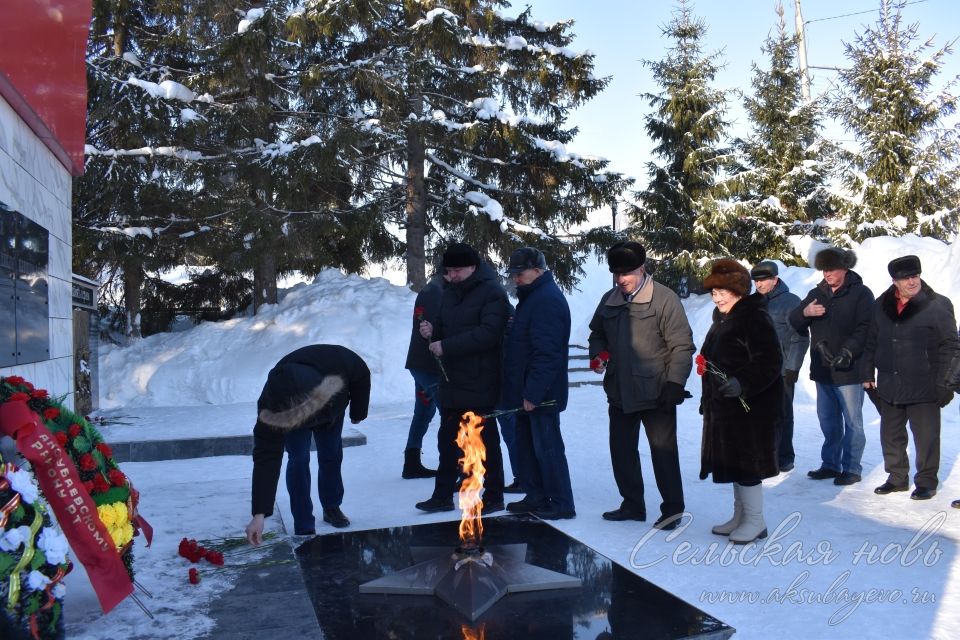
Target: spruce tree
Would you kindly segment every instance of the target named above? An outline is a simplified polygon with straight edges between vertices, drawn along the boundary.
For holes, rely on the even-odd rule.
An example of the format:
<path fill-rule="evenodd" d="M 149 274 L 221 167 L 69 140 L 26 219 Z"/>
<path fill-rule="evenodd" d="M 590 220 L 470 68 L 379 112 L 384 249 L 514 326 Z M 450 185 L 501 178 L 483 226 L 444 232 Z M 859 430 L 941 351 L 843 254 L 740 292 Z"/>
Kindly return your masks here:
<path fill-rule="evenodd" d="M 640 236 L 652 258 L 651 268 L 656 270 L 658 280 L 681 293 L 696 289 L 709 259 L 731 254 L 722 235 L 734 226 L 734 209 L 717 201 L 724 191 L 718 186 L 718 176 L 728 152 L 722 145 L 726 128 L 726 92 L 710 87 L 718 70 L 719 53 L 704 56 L 701 45 L 707 31 L 703 20 L 694 16 L 688 2 L 681 1 L 671 21 L 662 28 L 663 35 L 674 41 L 661 61 L 645 61 L 661 91 L 643 94 L 653 111 L 645 117 L 645 129 L 654 143 L 654 153 L 662 162 L 648 162 L 649 183 L 645 191 L 638 193 L 639 204 L 630 211 L 636 225 L 627 232 Z"/>
<path fill-rule="evenodd" d="M 840 89 L 832 109 L 858 143 L 858 148 L 845 154 L 844 185 L 848 193 L 843 209 L 848 218 L 845 232 L 857 240 L 874 235 L 899 235 L 903 233 L 930 235 L 945 239 L 957 228 L 960 176 L 957 165 L 959 147 L 956 127 L 945 127 L 944 120 L 956 111 L 957 100 L 947 89 L 935 90 L 934 81 L 951 51 L 949 45 L 935 49 L 931 39 L 920 43 L 917 25 L 906 25 L 901 21 L 905 0 L 882 0 L 878 22 L 855 37 L 853 44 L 845 44 L 845 55 L 851 65 L 840 72 Z"/>
<path fill-rule="evenodd" d="M 340 60 L 324 59 L 307 77 L 319 92 L 323 87 L 350 95 L 351 103 L 335 114 L 353 125 L 355 139 L 342 152 L 350 158 L 357 211 L 374 211 L 384 224 L 403 229 L 408 282 L 416 289 L 424 284 L 427 267 L 446 243 L 457 239 L 470 242 L 485 254 L 503 261 L 517 246 L 534 245 L 543 249 L 560 283 L 571 286 L 583 258 L 581 241 L 560 241 L 563 230 L 584 221 L 589 211 L 614 197 L 626 184 L 619 175 L 605 173 L 606 160 L 576 155 L 566 148 L 577 132 L 565 124 L 570 111 L 602 90 L 608 80 L 593 76 L 593 54 L 572 51 L 571 22 L 548 24 L 534 20 L 528 8 L 514 18 L 500 12 L 510 6 L 504 0 L 455 0 L 444 3 L 361 0 L 310 5 L 291 21 L 300 40 L 316 39 L 316 49 L 328 53 L 342 46 Z"/>
<path fill-rule="evenodd" d="M 788 235 L 808 230 L 810 221 L 831 216 L 831 198 L 825 185 L 831 169 L 831 145 L 820 136 L 823 100 L 805 103 L 802 97 L 799 72 L 796 65 L 797 38 L 787 33 L 782 6 L 778 4 L 776 10 L 779 18 L 776 34 L 768 36 L 762 47 L 770 65 L 765 70 L 753 63 L 752 92 L 743 101 L 751 127 L 750 135 L 733 141 L 738 156 L 730 169 L 732 176 L 725 182 L 735 196 L 736 223 L 725 243 L 731 254 L 754 263 L 763 259 L 778 259 L 786 263 L 802 263 L 788 240 Z"/>

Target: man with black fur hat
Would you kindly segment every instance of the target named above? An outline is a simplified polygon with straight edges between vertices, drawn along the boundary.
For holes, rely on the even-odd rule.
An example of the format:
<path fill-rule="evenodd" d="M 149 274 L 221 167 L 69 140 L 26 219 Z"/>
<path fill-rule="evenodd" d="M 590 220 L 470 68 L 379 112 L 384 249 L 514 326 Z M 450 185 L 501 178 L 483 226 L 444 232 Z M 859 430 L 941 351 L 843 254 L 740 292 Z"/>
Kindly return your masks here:
<path fill-rule="evenodd" d="M 649 444 L 656 483 L 662 497 L 661 514 L 653 526 L 659 529 L 674 529 L 685 509 L 676 433 L 676 407 L 687 397 L 684 386 L 691 371 L 694 348 L 691 329 L 678 296 L 670 289 L 656 282 L 645 270 L 645 248 L 636 241 L 616 243 L 607 253 L 608 270 L 614 275 L 615 287 L 603 296 L 590 323 L 589 351 L 593 370 L 604 375 L 604 385 L 609 405 L 609 441 L 614 477 L 623 500 L 619 508 L 603 513 L 603 519 L 646 521 L 644 490 L 638 447 L 640 424 L 644 427 Z"/>
<path fill-rule="evenodd" d="M 795 452 L 792 444 L 794 425 L 793 403 L 795 386 L 809 343 L 808 330 L 797 331 L 790 324 L 788 319 L 789 313 L 799 305 L 800 300 L 779 277 L 777 263 L 765 259 L 752 268 L 750 275 L 756 289 L 766 300 L 768 313 L 773 321 L 783 356 L 783 367 L 784 395 L 783 414 L 777 424 L 776 434 L 779 470 L 784 472 L 794 469 Z"/>
<path fill-rule="evenodd" d="M 258 417 L 254 430 L 252 497 L 252 519 L 246 529 L 247 540 L 254 545 L 261 544 L 265 517 L 272 515 L 284 449 L 288 455 L 286 478 L 295 535 L 311 535 L 316 532 L 311 496 L 310 446 L 315 441 L 318 466 L 318 490 L 324 521 L 338 528 L 349 526 L 350 522 L 340 509 L 344 491 L 341 473 L 343 420 L 349 404 L 351 423 L 356 424 L 367 418 L 370 390 L 370 371 L 361 356 L 340 345 L 318 344 L 300 348 L 282 357 L 270 371 L 257 404 Z"/>
<path fill-rule="evenodd" d="M 863 386 L 874 400 L 881 418 L 880 435 L 887 480 L 873 491 L 881 495 L 907 490 L 910 484 L 906 426 L 909 422 L 915 445 L 917 472 L 914 477 L 915 488 L 910 497 L 915 500 L 928 500 L 936 494 L 940 456 L 940 410 L 953 399 L 953 390 L 949 387 L 950 364 L 960 350 L 953 307 L 949 299 L 937 293 L 920 278 L 921 262 L 917 256 L 909 255 L 893 259 L 887 266 L 893 283 L 876 301 L 863 356 Z"/>
<path fill-rule="evenodd" d="M 496 272 L 481 260 L 476 250 L 464 243 L 453 243 L 443 254 L 442 263 L 447 281 L 444 286 L 436 325 L 426 320 L 420 323 L 421 336 L 430 340 L 429 350 L 442 360 L 447 377 L 440 381 L 440 400 L 441 418 L 438 434 L 439 461 L 433 494 L 429 499 L 416 504 L 416 508 L 429 513 L 454 510 L 452 496 L 456 487 L 458 471 L 457 462 L 462 453 L 456 442 L 461 416 L 470 410 L 478 415 L 490 414 L 499 400 L 502 376 L 502 343 L 509 312 L 509 302 Z M 494 420 L 486 420 L 481 434 L 487 454 L 483 513 L 490 513 L 503 510 L 504 476 L 499 434 Z"/>
<path fill-rule="evenodd" d="M 830 479 L 837 485 L 850 485 L 860 481 L 862 470 L 861 460 L 865 444 L 862 411 L 864 391 L 860 374 L 861 358 L 871 318 L 874 297 L 869 288 L 864 285 L 861 276 L 852 270 L 856 263 L 856 253 L 836 247 L 827 247 L 815 255 L 815 268 L 823 272 L 823 279 L 789 315 L 790 324 L 798 331 L 810 330 L 812 346 L 810 376 L 817 384 L 817 414 L 825 440 L 821 450 L 822 463 L 819 468 L 808 472 L 808 477 L 815 480 Z"/>

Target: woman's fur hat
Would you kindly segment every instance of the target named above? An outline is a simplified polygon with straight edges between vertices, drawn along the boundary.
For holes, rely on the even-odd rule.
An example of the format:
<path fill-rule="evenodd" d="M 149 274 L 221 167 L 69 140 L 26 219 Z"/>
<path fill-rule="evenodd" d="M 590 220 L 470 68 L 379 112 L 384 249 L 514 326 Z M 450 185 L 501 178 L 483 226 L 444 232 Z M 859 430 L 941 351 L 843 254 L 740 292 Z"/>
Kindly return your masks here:
<path fill-rule="evenodd" d="M 730 259 L 719 259 L 712 264 L 710 275 L 704 281 L 703 286 L 707 289 L 720 288 L 730 290 L 742 298 L 751 292 L 751 283 L 750 272 L 737 261 Z"/>

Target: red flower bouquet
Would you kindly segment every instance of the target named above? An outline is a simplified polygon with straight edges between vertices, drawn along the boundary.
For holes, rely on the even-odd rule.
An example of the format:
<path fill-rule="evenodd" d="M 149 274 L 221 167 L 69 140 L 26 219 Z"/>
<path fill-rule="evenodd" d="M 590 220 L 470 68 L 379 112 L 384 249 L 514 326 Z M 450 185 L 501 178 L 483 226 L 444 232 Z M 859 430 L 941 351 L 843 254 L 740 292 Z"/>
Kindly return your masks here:
<path fill-rule="evenodd" d="M 421 322 L 425 320 L 426 309 L 422 306 L 416 306 L 414 309 L 414 317 Z M 439 368 L 444 381 L 449 382 L 449 379 L 445 370 L 441 357 L 435 354 L 433 354 Z"/>
<path fill-rule="evenodd" d="M 610 355 L 609 352 L 604 350 L 598 353 L 599 354 L 590 361 L 590 368 L 596 372 L 600 373 L 607 365 L 610 359 Z"/>
<path fill-rule="evenodd" d="M 710 373 L 718 377 L 720 380 L 725 382 L 728 378 L 728 376 L 702 355 L 704 354 L 698 354 L 695 359 L 696 369 L 698 375 L 702 376 L 706 373 Z M 741 395 L 738 399 L 743 407 L 745 412 L 749 412 L 750 408 Z"/>

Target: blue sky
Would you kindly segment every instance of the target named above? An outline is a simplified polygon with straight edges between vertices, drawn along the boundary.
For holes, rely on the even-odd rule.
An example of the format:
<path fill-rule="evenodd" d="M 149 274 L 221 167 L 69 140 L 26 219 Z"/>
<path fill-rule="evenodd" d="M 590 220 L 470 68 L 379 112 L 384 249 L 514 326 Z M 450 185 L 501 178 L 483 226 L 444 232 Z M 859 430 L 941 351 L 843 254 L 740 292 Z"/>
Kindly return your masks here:
<path fill-rule="evenodd" d="M 661 60 L 669 43 L 661 34 L 661 27 L 669 22 L 677 3 L 666 0 L 529 0 L 535 18 L 548 21 L 570 18 L 575 19 L 573 50 L 594 52 L 596 75 L 614 77 L 605 91 L 578 110 L 570 120 L 582 130 L 571 149 L 580 153 L 599 155 L 611 160 L 614 168 L 638 178 L 638 184 L 645 184 L 645 164 L 649 157 L 650 144 L 643 129 L 643 117 L 650 109 L 638 94 L 658 91 L 649 70 L 640 60 Z M 722 50 L 726 66 L 718 75 L 716 87 L 750 89 L 751 61 L 765 67 L 769 64 L 759 49 L 768 34 L 776 31 L 775 0 L 701 0 L 692 4 L 694 14 L 704 19 L 708 27 L 703 52 Z M 842 42 L 852 42 L 865 25 L 877 22 L 879 0 L 802 0 L 810 66 L 845 66 Z M 960 15 L 953 0 L 926 0 L 908 5 L 903 12 L 905 24 L 918 23 L 921 39 L 933 38 L 937 48 L 960 37 Z M 936 82 L 940 88 L 960 73 L 960 51 L 954 51 Z M 836 72 L 816 69 L 812 71 L 813 93 L 827 91 L 836 77 Z M 746 121 L 739 104 L 731 103 L 730 117 L 736 120 L 734 130 L 746 133 Z M 783 0 L 787 28 L 793 32 L 794 0 Z M 839 128 L 833 125 L 826 131 L 834 138 L 843 136 Z M 511 12 L 519 13 L 528 2 L 514 2 Z"/>

